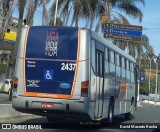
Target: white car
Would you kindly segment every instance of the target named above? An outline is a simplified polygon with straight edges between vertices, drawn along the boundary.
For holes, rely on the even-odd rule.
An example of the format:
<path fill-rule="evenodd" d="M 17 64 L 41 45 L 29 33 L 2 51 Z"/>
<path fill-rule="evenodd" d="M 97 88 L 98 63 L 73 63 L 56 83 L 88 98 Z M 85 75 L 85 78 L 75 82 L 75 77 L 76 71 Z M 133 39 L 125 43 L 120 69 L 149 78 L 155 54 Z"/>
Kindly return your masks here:
<path fill-rule="evenodd" d="M 0 86 L 0 92 L 2 92 L 10 94 L 11 88 L 11 81 L 13 80 L 9 79 L 3 79 L 2 81 L 1 79 Z"/>

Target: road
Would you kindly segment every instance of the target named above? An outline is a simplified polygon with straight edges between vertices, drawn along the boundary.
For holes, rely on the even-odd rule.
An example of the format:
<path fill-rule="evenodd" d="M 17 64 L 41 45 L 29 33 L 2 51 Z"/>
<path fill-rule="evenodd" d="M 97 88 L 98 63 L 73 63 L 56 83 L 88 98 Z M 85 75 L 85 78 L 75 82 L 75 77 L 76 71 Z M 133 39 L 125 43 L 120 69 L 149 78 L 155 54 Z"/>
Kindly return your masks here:
<path fill-rule="evenodd" d="M 156 123 L 160 123 L 160 106 L 156 106 L 147 104 L 142 107 L 138 107 L 138 108 L 135 112 L 135 118 L 131 120 L 125 120 L 125 119 L 123 115 L 117 116 L 114 118 L 114 122 L 119 124 L 119 126 L 116 125 L 116 128 L 120 127 L 120 125 L 125 126 L 127 126 L 129 122 L 132 125 L 139 125 L 141 126 L 145 124 L 138 124 L 139 123 L 154 123 L 152 124 L 148 124 L 151 126 L 155 125 L 156 127 Z M 47 120 L 46 117 L 36 116 L 34 118 L 30 117 L 20 118 L 16 118 L 8 120 L 0 120 L 0 123 L 15 123 L 19 125 L 20 124 L 45 124 L 45 125 L 47 124 Z M 91 128 L 95 127 L 95 125 L 97 125 L 96 129 L 92 129 L 92 131 L 104 132 L 105 131 L 116 132 L 120 132 L 124 131 L 125 132 L 130 131 L 130 132 L 134 131 L 147 132 L 153 132 L 151 131 L 155 129 L 112 129 L 104 126 L 102 127 L 98 127 L 100 126 L 96 124 L 92 126 L 91 127 Z M 66 128 L 66 126 L 66 125 L 62 124 L 48 124 L 50 125 L 48 126 L 53 125 L 53 129 L 49 129 L 37 130 L 39 131 L 43 131 L 47 132 L 54 131 L 60 132 L 58 131 L 64 131 L 64 129 L 58 129 L 61 128 Z M 78 123 L 82 120 L 78 119 L 67 119 L 68 126 L 67 127 L 70 129 L 65 129 L 65 131 L 82 131 L 71 127 L 74 126 L 74 123 Z M 81 126 L 78 128 L 87 128 L 85 127 Z M 85 122 L 81 122 L 82 124 Z M 137 124 L 135 124 L 136 122 Z M 29 131 L 31 131 L 30 129 Z M 36 131 L 35 129 L 34 131 Z"/>
<path fill-rule="evenodd" d="M 9 94 L 5 93 L 1 93 L 0 91 L 0 102 L 4 101 L 8 101 L 9 99 Z"/>

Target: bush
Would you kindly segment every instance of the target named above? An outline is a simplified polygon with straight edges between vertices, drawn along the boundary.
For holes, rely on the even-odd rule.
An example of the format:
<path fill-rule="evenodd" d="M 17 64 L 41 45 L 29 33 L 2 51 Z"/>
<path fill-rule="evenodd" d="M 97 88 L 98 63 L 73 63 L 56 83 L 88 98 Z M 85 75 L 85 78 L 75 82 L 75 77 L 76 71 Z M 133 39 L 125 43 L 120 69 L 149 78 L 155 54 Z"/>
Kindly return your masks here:
<path fill-rule="evenodd" d="M 148 95 L 149 91 L 149 87 L 148 83 L 144 83 L 140 84 L 140 94 L 147 95 Z"/>

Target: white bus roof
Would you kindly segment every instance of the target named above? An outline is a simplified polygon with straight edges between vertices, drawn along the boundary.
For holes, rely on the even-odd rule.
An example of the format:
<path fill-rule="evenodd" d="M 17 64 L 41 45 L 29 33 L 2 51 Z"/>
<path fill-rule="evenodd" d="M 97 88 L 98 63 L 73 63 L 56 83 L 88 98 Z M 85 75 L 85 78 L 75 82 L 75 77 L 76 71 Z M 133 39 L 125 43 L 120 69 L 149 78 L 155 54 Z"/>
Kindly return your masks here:
<path fill-rule="evenodd" d="M 134 58 L 124 51 L 117 46 L 115 45 L 110 41 L 101 36 L 96 33 L 92 31 L 91 32 L 91 33 L 94 39 L 104 44 L 111 49 L 112 49 L 124 57 L 127 58 L 132 61 L 136 63 L 136 62 L 135 58 Z"/>

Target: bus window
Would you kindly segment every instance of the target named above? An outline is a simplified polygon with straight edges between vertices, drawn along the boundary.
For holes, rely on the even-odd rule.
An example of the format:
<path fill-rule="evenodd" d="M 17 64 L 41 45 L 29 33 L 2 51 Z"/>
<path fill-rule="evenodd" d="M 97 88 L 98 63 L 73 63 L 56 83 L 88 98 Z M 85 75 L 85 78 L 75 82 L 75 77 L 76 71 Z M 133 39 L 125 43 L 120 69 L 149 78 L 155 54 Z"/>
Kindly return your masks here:
<path fill-rule="evenodd" d="M 130 61 L 126 60 L 126 77 L 127 81 L 130 81 L 130 75 L 129 66 L 129 62 Z"/>
<path fill-rule="evenodd" d="M 100 75 L 104 74 L 103 73 L 103 67 L 102 69 L 103 65 L 103 56 L 104 55 L 100 54 Z"/>
<path fill-rule="evenodd" d="M 130 71 L 126 70 L 126 77 L 127 81 L 130 81 Z"/>
<path fill-rule="evenodd" d="M 134 65 L 131 61 L 130 65 L 131 71 L 131 82 L 135 82 L 134 73 Z"/>
<path fill-rule="evenodd" d="M 106 49 L 105 47 L 105 59 L 108 63 L 109 59 L 107 58 L 109 58 L 108 51 L 107 47 Z"/>
<path fill-rule="evenodd" d="M 107 48 L 105 48 L 105 76 L 109 76 L 109 62 L 108 64 L 109 58 L 109 53 Z"/>
<path fill-rule="evenodd" d="M 121 68 L 122 66 L 122 58 L 123 57 L 119 56 L 119 64 Z"/>
<path fill-rule="evenodd" d="M 121 71 L 121 76 L 124 80 L 126 77 L 125 64 L 125 61 L 123 57 L 121 57 L 122 66 Z"/>
<path fill-rule="evenodd" d="M 135 82 L 134 75 L 133 71 L 132 73 L 131 71 L 131 82 Z"/>
<path fill-rule="evenodd" d="M 116 54 L 116 65 L 119 66 L 120 66 L 120 63 L 119 56 L 120 55 Z"/>
<path fill-rule="evenodd" d="M 104 59 L 103 55 L 104 57 L 103 52 L 97 50 L 96 53 L 97 58 L 96 56 L 97 60 L 96 61 L 97 65 L 97 68 L 96 66 L 97 71 L 96 72 L 98 76 L 103 77 L 104 75 L 104 70 L 103 72 L 104 66 Z"/>
<path fill-rule="evenodd" d="M 110 61 L 113 65 L 115 62 L 115 55 L 113 51 L 110 51 Z"/>
<path fill-rule="evenodd" d="M 92 46 L 91 50 L 92 56 L 91 54 L 92 60 L 91 59 L 92 63 L 92 67 L 95 74 L 95 72 L 96 63 L 95 60 L 96 60 L 95 57 L 95 42 L 96 41 L 92 40 Z"/>
<path fill-rule="evenodd" d="M 120 78 L 120 57 L 117 53 L 115 56 L 116 56 L 116 77 L 119 78 Z"/>
<path fill-rule="evenodd" d="M 126 70 L 129 70 L 129 62 L 130 61 L 126 60 Z"/>
<path fill-rule="evenodd" d="M 115 55 L 113 51 L 109 51 L 109 71 L 111 76 L 116 76 L 115 69 L 115 59 L 114 55 Z"/>
<path fill-rule="evenodd" d="M 109 76 L 109 64 L 106 60 L 105 63 L 105 76 Z"/>

